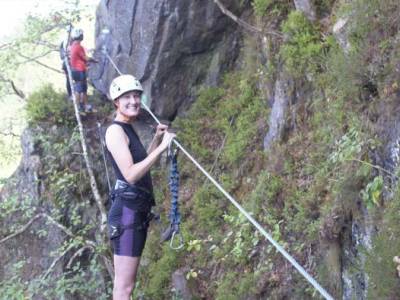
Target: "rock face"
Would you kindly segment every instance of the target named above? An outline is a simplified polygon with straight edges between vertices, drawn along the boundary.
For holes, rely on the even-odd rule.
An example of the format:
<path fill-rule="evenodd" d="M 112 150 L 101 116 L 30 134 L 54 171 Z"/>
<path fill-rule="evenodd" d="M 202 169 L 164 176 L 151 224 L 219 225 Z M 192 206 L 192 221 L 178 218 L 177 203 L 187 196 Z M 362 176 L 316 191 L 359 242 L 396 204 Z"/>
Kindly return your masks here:
<path fill-rule="evenodd" d="M 305 16 L 311 21 L 315 21 L 316 19 L 316 12 L 313 4 L 312 1 L 308 0 L 294 0 L 295 5 L 296 9 L 304 13 Z"/>
<path fill-rule="evenodd" d="M 118 74 L 106 57 L 106 51 L 122 73 L 129 73 L 134 75 L 142 82 L 150 104 L 155 113 L 163 118 L 172 120 L 179 112 L 186 110 L 195 96 L 196 88 L 202 85 L 216 85 L 222 73 L 232 65 L 238 54 L 240 34 L 235 32 L 236 27 L 235 23 L 225 16 L 212 1 L 144 0 L 133 0 L 110 1 L 102 0 L 98 7 L 96 25 L 96 56 L 100 62 L 92 68 L 89 75 L 96 88 L 106 95 L 110 81 Z"/>
<path fill-rule="evenodd" d="M 339 44 L 345 53 L 349 52 L 351 47 L 350 43 L 348 39 L 348 30 L 347 26 L 348 20 L 347 18 L 341 18 L 334 24 L 333 29 L 333 33 Z"/>
<path fill-rule="evenodd" d="M 0 220 L 0 240 L 9 234 L 22 226 L 16 226 L 16 224 L 25 224 L 29 222 L 35 214 L 33 209 L 26 211 L 32 215 L 30 217 L 23 213 L 22 207 L 27 206 L 32 207 L 39 207 L 41 212 L 49 208 L 49 203 L 41 203 L 40 198 L 42 191 L 40 183 L 41 165 L 40 154 L 33 138 L 37 132 L 30 130 L 25 130 L 21 141 L 23 153 L 21 164 L 13 177 L 16 180 L 10 180 L 0 193 L 0 203 L 3 204 L 7 203 L 15 205 L 16 209 L 5 218 Z M 49 253 L 59 247 L 64 240 L 62 231 L 53 226 L 48 226 L 43 218 L 39 218 L 25 231 L 18 235 L 0 244 L 0 255 L 1 259 L 0 270 L 0 282 L 9 279 L 8 274 L 15 274 L 12 270 L 15 263 L 23 260 L 25 263 L 21 270 L 22 279 L 28 281 L 36 278 L 50 267 L 53 260 Z M 61 272 L 61 267 L 58 263 L 52 273 L 56 275 Z M 47 234 L 39 238 L 36 232 L 42 230 L 46 230 Z"/>
<path fill-rule="evenodd" d="M 274 94 L 272 102 L 273 104 L 271 112 L 269 119 L 269 130 L 267 134 L 264 139 L 264 149 L 268 150 L 275 141 L 279 141 L 283 136 L 285 129 L 287 125 L 287 119 L 289 111 L 289 106 L 293 101 L 293 81 L 285 77 L 281 72 L 281 78 L 278 78 L 275 83 Z"/>
<path fill-rule="evenodd" d="M 179 269 L 172 274 L 172 285 L 175 290 L 175 292 L 180 298 L 178 299 L 187 300 L 193 299 L 193 294 L 190 289 L 187 281 L 185 275 L 188 271 L 189 270 L 183 269 Z"/>

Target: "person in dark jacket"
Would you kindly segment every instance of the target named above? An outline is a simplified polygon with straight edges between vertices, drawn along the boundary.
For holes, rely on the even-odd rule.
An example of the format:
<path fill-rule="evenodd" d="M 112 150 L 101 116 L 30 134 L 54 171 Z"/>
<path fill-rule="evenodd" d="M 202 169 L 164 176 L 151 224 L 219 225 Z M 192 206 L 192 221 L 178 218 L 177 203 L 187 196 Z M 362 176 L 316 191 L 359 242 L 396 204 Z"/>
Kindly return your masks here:
<path fill-rule="evenodd" d="M 68 73 L 66 65 L 65 58 L 68 57 L 68 50 L 69 44 L 68 46 L 68 41 L 62 41 L 59 48 L 60 59 L 62 60 L 62 70 L 64 71 L 66 78 L 66 86 L 68 97 L 68 99 L 71 99 L 72 95 L 72 92 L 69 79 Z"/>

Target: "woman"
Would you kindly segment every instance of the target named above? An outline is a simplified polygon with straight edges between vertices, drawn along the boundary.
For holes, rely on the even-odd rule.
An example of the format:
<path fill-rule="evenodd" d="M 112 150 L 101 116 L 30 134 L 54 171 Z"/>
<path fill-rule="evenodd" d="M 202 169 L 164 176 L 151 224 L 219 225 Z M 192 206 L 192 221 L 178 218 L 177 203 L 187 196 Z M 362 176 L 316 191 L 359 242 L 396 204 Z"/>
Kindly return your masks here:
<path fill-rule="evenodd" d="M 113 122 L 106 131 L 106 145 L 110 155 L 117 179 L 116 185 L 113 194 L 113 202 L 109 212 L 108 221 L 110 232 L 110 237 L 113 245 L 115 274 L 113 294 L 113 300 L 128 300 L 134 288 L 139 263 L 146 239 L 151 207 L 154 203 L 152 183 L 150 173 L 150 168 L 158 159 L 163 151 L 167 149 L 175 135 L 167 131 L 167 125 L 158 125 L 155 135 L 146 153 L 146 151 L 132 127 L 131 123 L 136 120 L 140 112 L 142 87 L 139 81 L 130 75 L 121 75 L 113 80 L 110 86 L 110 96 L 116 109 L 116 116 Z"/>

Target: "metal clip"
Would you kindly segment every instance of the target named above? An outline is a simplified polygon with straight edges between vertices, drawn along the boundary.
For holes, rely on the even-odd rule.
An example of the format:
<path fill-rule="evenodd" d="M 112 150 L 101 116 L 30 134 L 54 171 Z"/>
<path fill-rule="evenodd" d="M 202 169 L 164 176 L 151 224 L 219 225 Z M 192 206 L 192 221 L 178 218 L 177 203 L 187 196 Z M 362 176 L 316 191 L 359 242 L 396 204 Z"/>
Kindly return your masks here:
<path fill-rule="evenodd" d="M 179 230 L 175 231 L 173 231 L 172 236 L 170 242 L 170 248 L 174 250 L 178 250 L 182 248 L 184 246 L 183 237 Z M 175 236 L 178 236 L 179 238 L 179 244 L 178 246 L 174 246 L 174 240 Z"/>

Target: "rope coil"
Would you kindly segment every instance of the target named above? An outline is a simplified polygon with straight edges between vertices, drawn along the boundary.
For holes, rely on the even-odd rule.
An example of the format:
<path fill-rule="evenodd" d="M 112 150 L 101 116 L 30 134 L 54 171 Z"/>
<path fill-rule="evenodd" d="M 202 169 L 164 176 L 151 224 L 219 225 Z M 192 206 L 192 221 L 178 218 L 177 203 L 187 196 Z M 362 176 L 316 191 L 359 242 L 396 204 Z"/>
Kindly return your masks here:
<path fill-rule="evenodd" d="M 178 148 L 172 149 L 172 142 L 169 147 L 169 156 L 171 161 L 170 172 L 169 185 L 171 196 L 170 220 L 171 223 L 172 235 L 170 242 L 170 247 L 176 250 L 182 248 L 184 244 L 182 235 L 180 231 L 180 227 L 181 217 L 179 210 L 179 201 L 178 203 L 179 195 L 179 173 L 177 160 L 178 152 Z M 179 243 L 177 246 L 176 243 L 175 238 L 179 238 Z"/>

